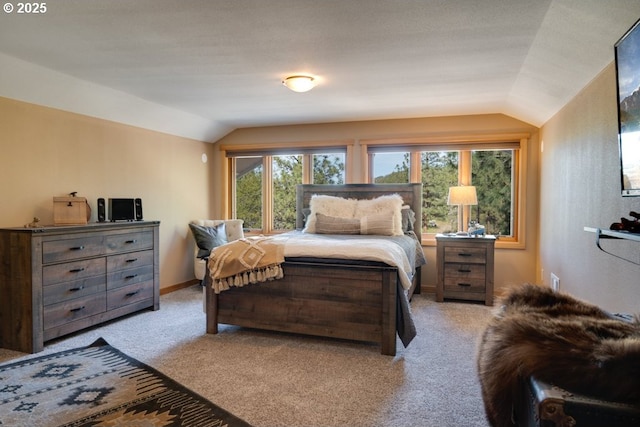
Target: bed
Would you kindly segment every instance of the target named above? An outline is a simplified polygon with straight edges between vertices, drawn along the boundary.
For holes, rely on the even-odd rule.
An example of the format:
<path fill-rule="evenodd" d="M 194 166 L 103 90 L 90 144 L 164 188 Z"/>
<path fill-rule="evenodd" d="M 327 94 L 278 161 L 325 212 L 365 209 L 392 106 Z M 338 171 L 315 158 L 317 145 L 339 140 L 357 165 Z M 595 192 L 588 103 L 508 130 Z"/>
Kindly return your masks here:
<path fill-rule="evenodd" d="M 383 262 L 364 259 L 347 259 L 303 256 L 287 256 L 282 264 L 283 277 L 263 284 L 233 287 L 218 293 L 213 288 L 210 275 L 205 276 L 206 333 L 217 334 L 219 323 L 259 329 L 377 343 L 384 355 L 396 355 L 396 335 L 406 347 L 416 333 L 410 311 L 409 302 L 414 293 L 420 293 L 420 272 L 424 259 L 419 260 L 410 275 L 410 284 L 399 267 Z M 305 215 L 308 215 L 312 195 L 321 195 L 352 199 L 373 199 L 385 195 L 398 194 L 415 214 L 414 237 L 421 256 L 423 256 L 420 244 L 422 193 L 422 184 L 346 184 L 342 185 L 298 185 L 296 197 L 296 223 L 297 233 L 305 227 Z"/>

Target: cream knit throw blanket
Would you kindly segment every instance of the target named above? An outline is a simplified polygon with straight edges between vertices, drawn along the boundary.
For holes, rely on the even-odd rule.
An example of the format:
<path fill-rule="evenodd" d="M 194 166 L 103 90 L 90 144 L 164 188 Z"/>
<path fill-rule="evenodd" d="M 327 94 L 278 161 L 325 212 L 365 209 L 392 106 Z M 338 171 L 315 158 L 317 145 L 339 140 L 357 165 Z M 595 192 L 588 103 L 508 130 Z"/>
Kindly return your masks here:
<path fill-rule="evenodd" d="M 209 257 L 208 266 L 213 288 L 216 294 L 233 286 L 240 287 L 251 284 L 282 278 L 283 272 L 281 265 L 284 261 L 284 245 L 274 242 L 271 238 L 261 236 L 240 239 L 215 248 L 211 252 Z"/>

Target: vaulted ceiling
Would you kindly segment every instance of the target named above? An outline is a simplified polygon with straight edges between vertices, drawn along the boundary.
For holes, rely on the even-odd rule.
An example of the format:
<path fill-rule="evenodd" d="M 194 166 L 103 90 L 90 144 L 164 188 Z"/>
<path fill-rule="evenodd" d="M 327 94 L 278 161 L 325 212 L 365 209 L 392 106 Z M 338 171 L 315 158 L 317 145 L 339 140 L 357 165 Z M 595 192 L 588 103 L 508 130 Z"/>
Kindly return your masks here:
<path fill-rule="evenodd" d="M 0 95 L 212 142 L 236 128 L 272 125 L 491 113 L 502 113 L 537 126 L 543 125 L 614 59 L 613 45 L 640 16 L 639 0 L 171 0 L 49 0 L 43 14 L 3 13 L 0 17 Z M 303 72 L 317 76 L 319 85 L 308 93 L 293 93 L 281 85 L 283 77 Z"/>

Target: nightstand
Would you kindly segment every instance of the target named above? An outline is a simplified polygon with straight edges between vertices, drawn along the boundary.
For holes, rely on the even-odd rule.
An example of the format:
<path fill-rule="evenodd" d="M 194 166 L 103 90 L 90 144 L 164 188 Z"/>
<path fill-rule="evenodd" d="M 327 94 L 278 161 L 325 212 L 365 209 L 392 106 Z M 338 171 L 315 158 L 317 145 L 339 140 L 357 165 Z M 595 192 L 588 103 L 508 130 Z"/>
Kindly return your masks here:
<path fill-rule="evenodd" d="M 494 258 L 495 236 L 475 237 L 464 237 L 439 234 L 436 236 L 437 246 L 437 271 L 436 302 L 442 302 L 445 298 L 462 300 L 483 301 L 487 305 L 493 305 L 494 269 Z"/>

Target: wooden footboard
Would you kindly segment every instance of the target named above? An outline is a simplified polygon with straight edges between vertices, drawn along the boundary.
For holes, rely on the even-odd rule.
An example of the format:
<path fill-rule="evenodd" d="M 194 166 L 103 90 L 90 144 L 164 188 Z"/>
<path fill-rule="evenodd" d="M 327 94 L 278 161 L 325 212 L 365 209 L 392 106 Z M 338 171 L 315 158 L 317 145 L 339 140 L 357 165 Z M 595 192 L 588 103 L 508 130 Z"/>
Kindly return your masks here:
<path fill-rule="evenodd" d="M 288 261 L 283 264 L 285 278 L 261 284 L 229 289 L 216 295 L 210 286 L 206 286 L 207 333 L 217 334 L 219 323 L 277 331 L 379 343 L 383 355 L 396 355 L 396 321 L 398 276 L 396 268 L 382 264 L 361 266 Z"/>

